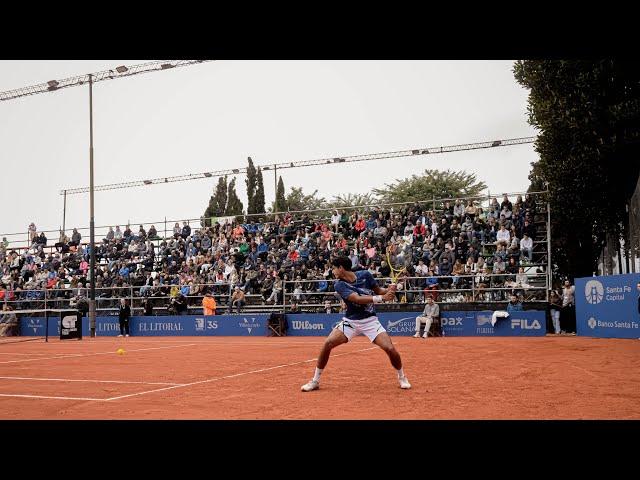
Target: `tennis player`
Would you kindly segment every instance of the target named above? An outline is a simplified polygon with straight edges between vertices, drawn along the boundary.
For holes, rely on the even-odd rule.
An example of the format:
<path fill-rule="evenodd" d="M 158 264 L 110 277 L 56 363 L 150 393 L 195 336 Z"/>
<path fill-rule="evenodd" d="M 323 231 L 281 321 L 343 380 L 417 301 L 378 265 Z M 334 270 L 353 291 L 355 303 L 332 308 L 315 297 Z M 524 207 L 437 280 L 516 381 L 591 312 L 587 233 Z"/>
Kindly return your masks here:
<path fill-rule="evenodd" d="M 345 302 L 347 309 L 345 316 L 334 328 L 325 341 L 319 356 L 313 379 L 301 387 L 302 391 L 306 392 L 318 389 L 321 375 L 328 361 L 332 349 L 349 341 L 354 337 L 360 334 L 366 335 L 370 341 L 384 350 L 397 372 L 399 382 L 402 389 L 409 389 L 411 386 L 403 371 L 401 358 L 391 341 L 390 337 L 375 315 L 374 304 L 392 300 L 395 295 L 395 284 L 386 289 L 381 288 L 368 270 L 353 272 L 351 268 L 351 260 L 346 257 L 338 257 L 333 262 L 332 267 L 333 275 L 337 280 L 334 286 L 335 290 Z"/>

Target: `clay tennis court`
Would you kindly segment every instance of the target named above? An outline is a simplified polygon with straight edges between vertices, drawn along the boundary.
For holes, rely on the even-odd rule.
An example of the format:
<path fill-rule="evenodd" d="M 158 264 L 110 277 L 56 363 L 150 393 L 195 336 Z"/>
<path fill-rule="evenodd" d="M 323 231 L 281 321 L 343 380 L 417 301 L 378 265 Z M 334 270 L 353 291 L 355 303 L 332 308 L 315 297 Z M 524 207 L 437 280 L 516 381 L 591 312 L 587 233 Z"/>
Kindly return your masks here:
<path fill-rule="evenodd" d="M 549 336 L 542 338 L 435 338 L 426 340 L 394 336 L 413 389 L 401 391 L 386 355 L 363 336 L 334 350 L 318 391 L 302 393 L 299 387 L 311 378 L 323 337 L 248 338 L 244 337 L 140 337 L 37 341 L 0 344 L 0 418 L 5 419 L 640 419 L 640 341 Z M 119 347 L 126 349 L 126 355 L 115 354 Z"/>

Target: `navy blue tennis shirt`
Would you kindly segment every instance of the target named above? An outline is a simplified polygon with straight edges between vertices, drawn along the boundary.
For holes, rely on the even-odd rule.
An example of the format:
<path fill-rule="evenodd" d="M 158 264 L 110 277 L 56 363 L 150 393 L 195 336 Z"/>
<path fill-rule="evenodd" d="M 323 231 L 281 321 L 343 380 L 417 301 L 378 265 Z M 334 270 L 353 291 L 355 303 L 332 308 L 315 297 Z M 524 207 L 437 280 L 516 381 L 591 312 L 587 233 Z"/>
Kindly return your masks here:
<path fill-rule="evenodd" d="M 337 280 L 334 285 L 335 290 L 345 302 L 347 309 L 345 316 L 347 319 L 358 320 L 370 317 L 375 315 L 374 303 L 364 305 L 360 305 L 353 303 L 347 299 L 354 292 L 359 295 L 370 296 L 376 295 L 372 289 L 378 286 L 377 282 L 368 270 L 352 272 L 356 275 L 356 280 L 352 283 L 341 280 Z"/>

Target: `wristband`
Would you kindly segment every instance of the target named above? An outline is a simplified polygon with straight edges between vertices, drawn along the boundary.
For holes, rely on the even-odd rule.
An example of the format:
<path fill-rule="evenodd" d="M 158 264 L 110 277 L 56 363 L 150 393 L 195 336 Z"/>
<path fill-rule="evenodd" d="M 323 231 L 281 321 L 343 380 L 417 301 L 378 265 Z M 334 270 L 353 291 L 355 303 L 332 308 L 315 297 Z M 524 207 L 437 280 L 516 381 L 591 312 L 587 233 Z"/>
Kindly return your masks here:
<path fill-rule="evenodd" d="M 379 295 L 375 295 L 374 297 L 373 295 L 373 303 L 382 303 L 383 301 L 383 297 Z"/>

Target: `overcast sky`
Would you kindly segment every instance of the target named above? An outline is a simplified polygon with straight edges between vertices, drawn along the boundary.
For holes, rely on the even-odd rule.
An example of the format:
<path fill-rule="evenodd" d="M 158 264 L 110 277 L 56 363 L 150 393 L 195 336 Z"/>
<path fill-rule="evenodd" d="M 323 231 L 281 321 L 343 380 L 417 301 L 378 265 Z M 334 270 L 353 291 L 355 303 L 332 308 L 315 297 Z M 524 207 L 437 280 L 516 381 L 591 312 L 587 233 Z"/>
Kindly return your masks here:
<path fill-rule="evenodd" d="M 382 152 L 537 135 L 525 120 L 527 91 L 517 85 L 511 72 L 513 61 L 219 61 L 100 83 L 94 86 L 94 156 L 96 185 L 246 166 L 248 155 L 258 164 Z M 62 224 L 63 198 L 58 194 L 62 189 L 89 185 L 89 126 L 88 87 L 77 87 L 0 103 L 0 196 L 3 204 L 0 233 L 24 232 L 32 220 L 39 230 L 58 229 Z M 510 147 L 331 166 L 323 166 L 285 170 L 281 173 L 288 193 L 290 186 L 301 186 L 309 193 L 316 189 L 326 198 L 343 193 L 361 193 L 430 168 L 473 171 L 494 192 L 527 190 L 530 163 L 538 158 L 531 144 Z M 218 179 L 211 179 L 95 193 L 95 226 L 200 217 Z M 0 61 L 0 91 L 141 62 L 148 60 L 115 60 L 111 61 Z M 67 196 L 66 228 L 89 225 L 89 195 Z M 274 198 L 273 176 L 265 171 L 265 194 L 268 205 Z M 245 176 L 237 176 L 238 193 L 246 208 Z"/>

